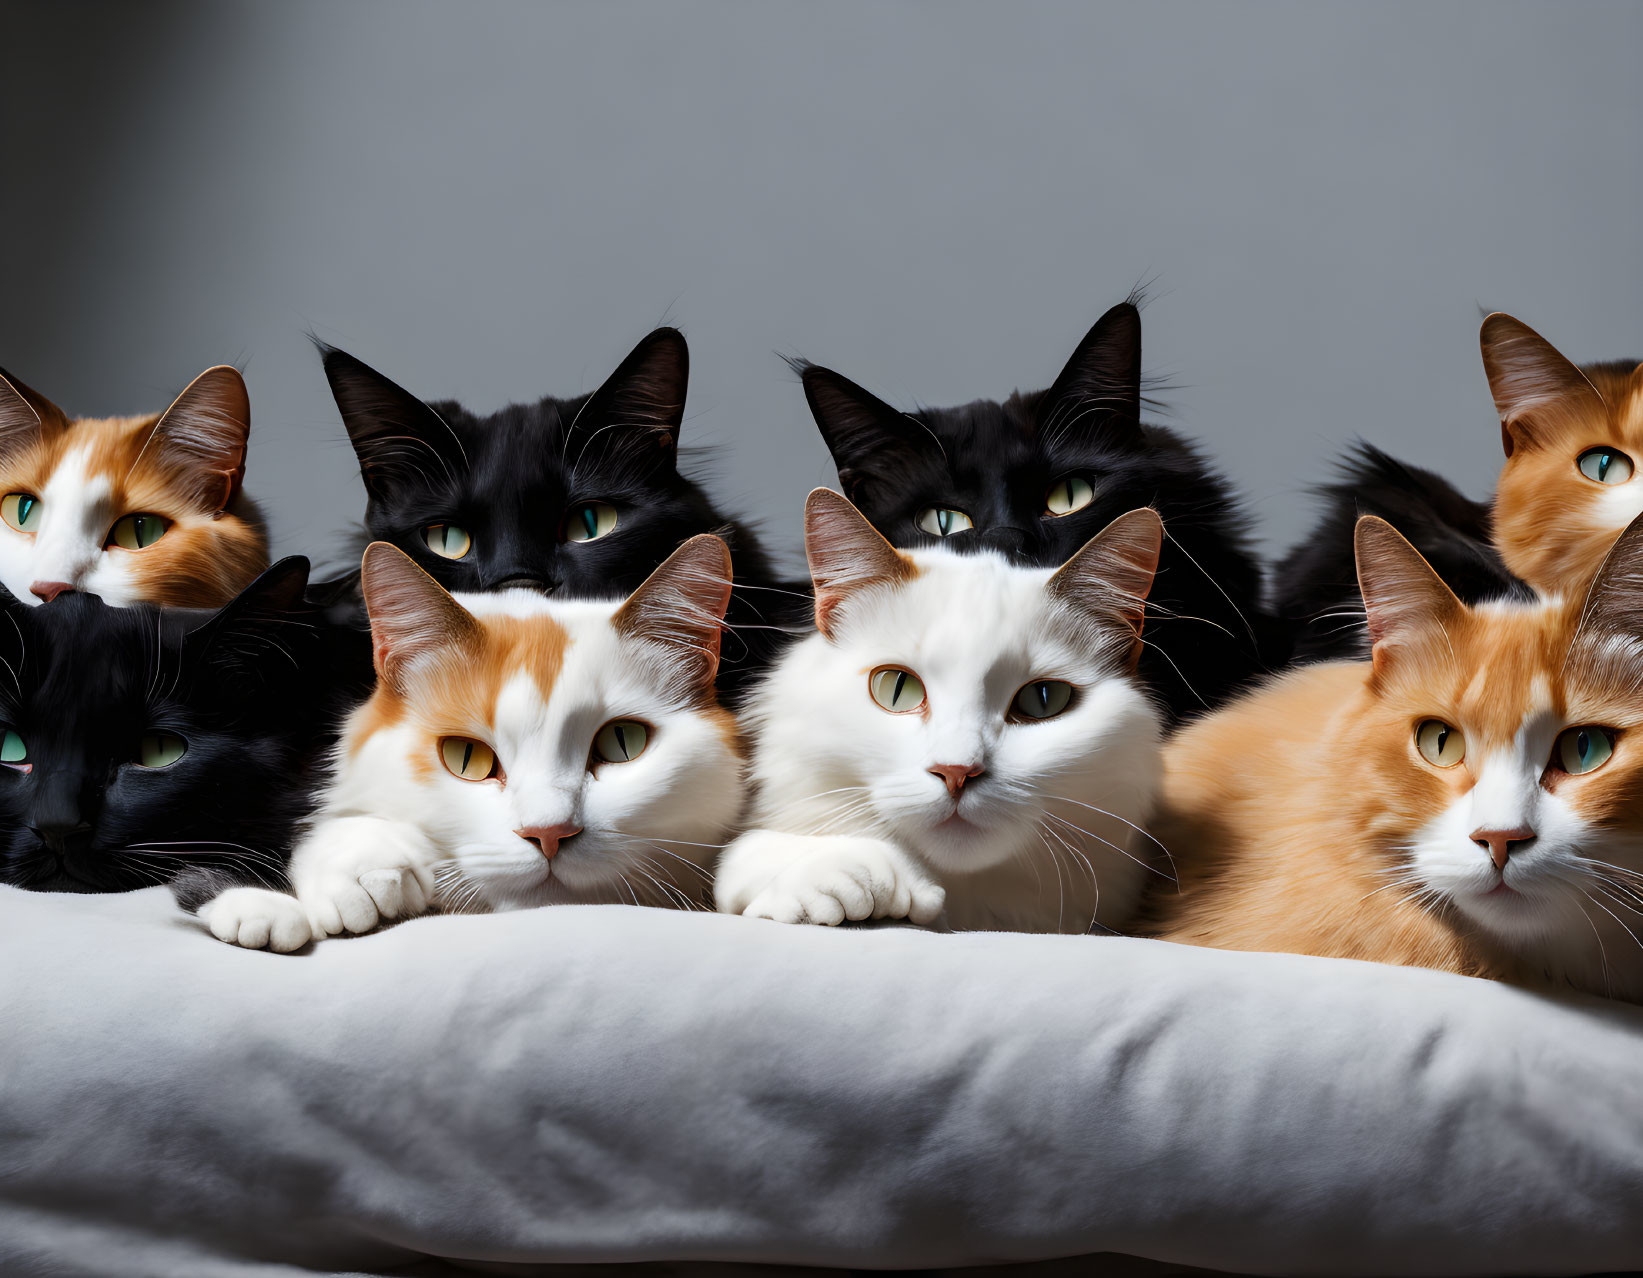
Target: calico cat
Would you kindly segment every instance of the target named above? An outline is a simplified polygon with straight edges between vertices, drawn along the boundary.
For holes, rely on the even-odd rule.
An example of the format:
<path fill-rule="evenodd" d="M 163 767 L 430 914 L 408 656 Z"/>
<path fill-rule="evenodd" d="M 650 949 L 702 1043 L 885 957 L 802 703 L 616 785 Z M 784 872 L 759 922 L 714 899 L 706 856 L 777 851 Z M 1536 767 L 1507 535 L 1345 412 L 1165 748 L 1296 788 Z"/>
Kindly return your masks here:
<path fill-rule="evenodd" d="M 727 848 L 717 869 L 716 902 L 722 912 L 833 926 L 847 919 L 898 918 L 955 928 L 1071 932 L 1118 927 L 1132 910 L 1150 866 L 1144 823 L 1159 775 L 1160 714 L 1134 678 L 1145 604 L 1164 536 L 1158 515 L 1147 508 L 1123 514 L 1056 569 L 1021 568 L 991 550 L 962 555 L 940 547 L 898 552 L 843 497 L 818 488 L 806 504 L 806 545 L 815 588 L 817 633 L 792 647 L 754 691 L 746 711 L 756 796 L 749 829 Z"/>
<path fill-rule="evenodd" d="M 0 375 L 0 580 L 15 599 L 32 606 L 71 591 L 90 593 L 115 606 L 140 602 L 192 607 L 222 607 L 268 566 L 267 539 L 259 513 L 241 490 L 250 417 L 245 383 L 235 369 L 221 365 L 200 374 L 162 414 L 112 419 L 70 419 L 60 408 L 9 375 Z"/>
<path fill-rule="evenodd" d="M 766 661 L 787 628 L 802 617 L 809 601 L 780 586 L 750 529 L 717 513 L 704 491 L 678 471 L 677 450 L 688 381 L 688 347 L 676 328 L 659 328 L 643 339 L 599 389 L 585 396 L 512 405 L 483 418 L 450 401 L 424 402 L 345 352 L 322 346 L 325 372 L 359 461 L 368 496 L 366 530 L 371 540 L 394 544 L 448 591 L 477 592 L 522 588 L 574 598 L 615 598 L 630 592 L 685 539 L 701 533 L 717 533 L 731 547 L 736 577 L 720 684 L 730 693 Z"/>
<path fill-rule="evenodd" d="M 225 893 L 199 911 L 217 937 L 243 946 L 288 951 L 331 934 L 367 932 L 381 921 L 420 913 L 436 902 L 448 909 L 509 909 L 561 903 L 625 903 L 701 908 L 711 876 L 704 865 L 727 837 L 742 805 L 741 761 L 735 722 L 714 698 L 720 629 L 731 591 L 730 554 L 721 539 L 704 533 L 685 542 L 624 602 L 567 601 L 520 589 L 452 597 L 401 552 L 381 542 L 367 548 L 361 570 L 379 677 L 376 693 L 346 723 L 333 782 L 291 862 L 294 897 L 250 888 Z"/>
<path fill-rule="evenodd" d="M 982 399 L 958 408 L 898 411 L 832 370 L 796 361 L 812 413 L 834 458 L 844 494 L 899 548 L 991 549 L 1022 565 L 1059 566 L 1115 517 L 1134 508 L 1152 506 L 1168 529 L 1151 598 L 1140 675 L 1178 719 L 1217 705 L 1262 669 L 1272 625 L 1259 611 L 1261 577 L 1237 498 L 1189 442 L 1163 427 L 1142 423 L 1140 314 L 1133 298 L 1110 309 L 1087 333 L 1049 391 L 1015 393 L 1001 403 Z"/>
<path fill-rule="evenodd" d="M 35 608 L 0 594 L 0 882 L 41 891 L 114 892 L 170 882 L 186 897 L 225 882 L 283 883 L 293 828 L 309 808 L 337 717 L 369 674 L 369 654 L 349 631 L 331 628 L 303 598 L 308 563 L 291 557 L 267 570 L 220 611 L 108 605 L 86 592 L 69 592 Z"/>
<path fill-rule="evenodd" d="M 1389 524 L 1366 516 L 1356 528 L 1356 553 L 1372 644 L 1372 661 L 1319 663 L 1290 673 L 1183 731 L 1170 744 L 1154 832 L 1173 855 L 1180 885 L 1154 893 L 1148 934 L 1197 945 L 1368 959 L 1643 1000 L 1643 582 L 1643 519 L 1633 523 L 1613 549 L 1590 590 L 1567 598 L 1466 605 Z"/>

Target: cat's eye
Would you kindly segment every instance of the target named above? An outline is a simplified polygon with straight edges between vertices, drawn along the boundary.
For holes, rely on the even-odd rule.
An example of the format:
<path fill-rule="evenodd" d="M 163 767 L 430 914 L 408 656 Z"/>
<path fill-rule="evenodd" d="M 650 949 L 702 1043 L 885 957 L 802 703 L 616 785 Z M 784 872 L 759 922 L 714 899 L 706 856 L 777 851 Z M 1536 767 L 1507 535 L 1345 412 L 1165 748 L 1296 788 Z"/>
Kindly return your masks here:
<path fill-rule="evenodd" d="M 140 766 L 152 769 L 165 768 L 177 762 L 187 753 L 187 743 L 182 737 L 174 733 L 162 731 L 146 733 L 140 740 L 137 761 Z"/>
<path fill-rule="evenodd" d="M 38 498 L 28 493 L 14 492 L 5 495 L 0 501 L 0 515 L 8 526 L 19 532 L 32 533 L 38 531 L 41 518 L 41 504 Z"/>
<path fill-rule="evenodd" d="M 956 509 L 931 507 L 921 511 L 916 520 L 918 528 L 931 535 L 944 538 L 973 528 L 973 522 L 965 512 Z"/>
<path fill-rule="evenodd" d="M 26 745 L 19 733 L 9 728 L 0 733 L 0 763 L 17 765 L 26 763 L 28 756 Z"/>
<path fill-rule="evenodd" d="M 1019 721 L 1040 721 L 1056 717 L 1065 711 L 1072 701 L 1074 690 L 1073 684 L 1062 680 L 1039 680 L 1026 685 L 1019 690 L 1012 703 L 1011 717 Z"/>
<path fill-rule="evenodd" d="M 1580 775 L 1591 772 L 1602 766 L 1612 756 L 1614 745 L 1614 734 L 1609 730 L 1592 724 L 1568 729 L 1560 735 L 1554 747 L 1553 762 L 1569 775 Z"/>
<path fill-rule="evenodd" d="M 425 543 L 432 552 L 444 558 L 455 560 L 463 558 L 472 547 L 471 537 L 467 530 L 458 525 L 450 523 L 436 523 L 426 526 L 421 532 Z"/>
<path fill-rule="evenodd" d="M 1417 748 L 1425 760 L 1439 768 L 1449 768 L 1461 763 L 1465 756 L 1465 740 L 1462 732 L 1448 723 L 1433 719 L 1423 720 L 1417 727 L 1415 737 Z"/>
<path fill-rule="evenodd" d="M 892 713 L 908 713 L 916 711 L 924 705 L 926 697 L 925 688 L 918 676 L 903 668 L 890 666 L 876 668 L 869 676 L 869 691 L 872 698 L 882 709 Z"/>
<path fill-rule="evenodd" d="M 563 540 L 571 542 L 585 542 L 599 539 L 614 531 L 618 522 L 618 512 L 614 506 L 601 502 L 591 502 L 573 508 L 566 517 L 563 533 Z"/>
<path fill-rule="evenodd" d="M 159 540 L 170 527 L 170 521 L 161 516 L 150 513 L 134 513 L 122 517 L 115 523 L 106 540 L 105 545 L 133 551 L 145 549 Z"/>
<path fill-rule="evenodd" d="M 472 738 L 452 736 L 444 738 L 439 742 L 440 756 L 446 770 L 459 779 L 476 782 L 488 780 L 500 774 L 496 755 L 492 748 L 480 741 Z"/>
<path fill-rule="evenodd" d="M 1577 466 L 1581 474 L 1597 483 L 1608 485 L 1617 485 L 1628 481 L 1634 473 L 1633 463 L 1626 454 L 1610 448 L 1599 447 L 1586 450 L 1577 458 Z"/>
<path fill-rule="evenodd" d="M 1080 476 L 1070 476 L 1053 483 L 1046 496 L 1046 511 L 1049 515 L 1058 517 L 1073 513 L 1086 507 L 1094 500 L 1095 493 L 1093 485 L 1088 478 Z"/>
<path fill-rule="evenodd" d="M 626 762 L 638 757 L 645 749 L 648 743 L 649 729 L 643 722 L 631 719 L 618 719 L 605 724 L 595 735 L 592 754 L 598 761 L 612 763 Z"/>

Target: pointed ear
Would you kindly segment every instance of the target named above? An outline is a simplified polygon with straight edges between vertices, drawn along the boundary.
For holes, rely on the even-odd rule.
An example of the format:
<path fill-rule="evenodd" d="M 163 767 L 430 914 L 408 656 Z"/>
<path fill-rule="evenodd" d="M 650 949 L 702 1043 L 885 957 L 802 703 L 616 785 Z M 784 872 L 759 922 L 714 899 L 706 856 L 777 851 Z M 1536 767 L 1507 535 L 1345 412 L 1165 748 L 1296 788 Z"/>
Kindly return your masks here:
<path fill-rule="evenodd" d="M 722 624 L 732 591 L 732 560 L 725 542 L 711 533 L 690 537 L 638 587 L 613 617 L 613 626 L 623 636 L 649 640 L 670 647 L 691 690 L 710 694 L 719 665 Z"/>
<path fill-rule="evenodd" d="M 1479 334 L 1484 366 L 1501 423 L 1503 448 L 1509 458 L 1519 445 L 1542 445 L 1562 430 L 1589 422 L 1594 414 L 1601 420 L 1607 411 L 1601 396 L 1582 372 L 1535 331 L 1507 314 L 1496 312 L 1485 318 Z"/>
<path fill-rule="evenodd" d="M 225 509 L 239 488 L 243 477 L 250 422 L 249 396 L 239 371 L 229 366 L 215 366 L 196 377 L 159 418 L 145 447 L 153 447 L 166 464 L 175 469 L 185 486 L 190 500 L 200 509 L 218 513 Z"/>
<path fill-rule="evenodd" d="M 369 496 L 387 496 L 399 485 L 431 474 L 447 477 L 468 466 L 464 449 L 451 427 L 428 404 L 353 356 L 318 342 L 325 374 L 357 458 Z"/>
<path fill-rule="evenodd" d="M 1581 624 L 1581 630 L 1599 634 L 1619 634 L 1643 641 L 1643 515 L 1631 522 L 1612 545 L 1586 593 Z"/>
<path fill-rule="evenodd" d="M 304 597 L 310 566 L 306 558 L 292 555 L 267 569 L 202 625 L 185 636 L 184 647 L 186 654 L 238 679 L 255 678 L 270 669 L 283 675 L 293 647 L 312 634 L 309 608 Z M 285 654 L 284 658 L 271 659 L 272 654 Z"/>
<path fill-rule="evenodd" d="M 374 665 L 380 678 L 397 692 L 406 692 L 406 678 L 415 666 L 451 650 L 471 656 L 483 642 L 483 629 L 479 622 L 404 553 L 385 542 L 372 542 L 363 554 L 361 582 L 372 631 Z"/>
<path fill-rule="evenodd" d="M 834 461 L 844 494 L 855 501 L 876 482 L 882 483 L 921 460 L 932 447 L 931 436 L 920 425 L 848 379 L 828 369 L 800 360 L 789 360 L 790 366 L 800 374 L 809 408 Z"/>
<path fill-rule="evenodd" d="M 1354 538 L 1357 575 L 1365 608 L 1375 673 L 1381 673 L 1397 649 L 1410 643 L 1416 635 L 1448 624 L 1464 616 L 1467 609 L 1418 551 L 1387 522 L 1375 516 L 1363 516 L 1357 521 Z"/>
<path fill-rule="evenodd" d="M 1086 436 L 1099 431 L 1113 438 L 1138 441 L 1141 388 L 1141 322 L 1137 306 L 1128 300 L 1109 309 L 1086 334 L 1049 391 L 1041 399 L 1038 410 L 1039 431 L 1047 434 L 1065 428 Z"/>
<path fill-rule="evenodd" d="M 1119 634 L 1125 642 L 1125 658 L 1132 671 L 1140 655 L 1146 600 L 1155 576 L 1164 537 L 1161 517 L 1151 508 L 1139 508 L 1119 516 L 1087 542 L 1050 579 L 1047 589 L 1050 596 L 1084 613 L 1100 625 Z"/>
<path fill-rule="evenodd" d="M 60 409 L 21 382 L 0 369 L 0 457 L 16 454 L 38 442 L 42 436 L 46 421 L 60 422 L 66 420 Z"/>
<path fill-rule="evenodd" d="M 671 462 L 675 456 L 688 388 L 689 366 L 688 345 L 676 328 L 662 327 L 648 334 L 589 398 L 575 418 L 578 431 L 602 441 L 602 446 L 640 446 Z"/>
<path fill-rule="evenodd" d="M 833 491 L 819 487 L 808 495 L 805 513 L 805 547 L 815 592 L 815 613 L 817 629 L 830 640 L 833 636 L 832 624 L 838 608 L 852 595 L 863 589 L 912 580 L 918 571 L 913 562 L 890 545 L 851 503 Z"/>

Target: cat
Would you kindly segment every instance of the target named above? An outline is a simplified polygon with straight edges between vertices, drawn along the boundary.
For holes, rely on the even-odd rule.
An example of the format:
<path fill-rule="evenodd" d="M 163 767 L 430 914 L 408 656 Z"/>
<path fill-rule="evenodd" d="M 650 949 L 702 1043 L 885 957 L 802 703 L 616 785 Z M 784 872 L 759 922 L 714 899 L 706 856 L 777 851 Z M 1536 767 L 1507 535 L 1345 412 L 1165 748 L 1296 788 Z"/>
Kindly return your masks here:
<path fill-rule="evenodd" d="M 789 649 L 753 692 L 745 713 L 755 797 L 749 828 L 727 848 L 716 871 L 716 904 L 724 912 L 827 925 L 872 917 L 967 929 L 1073 932 L 1116 928 L 1126 920 L 1152 867 L 1143 829 L 1159 772 L 1160 713 L 1134 677 L 1145 604 L 1164 536 L 1157 512 L 1144 508 L 1120 516 L 1056 569 L 1021 568 L 990 549 L 961 555 L 942 547 L 897 551 L 843 496 L 818 488 L 806 503 L 806 547 L 813 576 L 817 632 Z"/>
<path fill-rule="evenodd" d="M 736 578 L 719 684 L 731 696 L 769 659 L 809 602 L 778 582 L 750 527 L 719 515 L 702 489 L 678 471 L 677 450 L 688 381 L 688 348 L 679 330 L 663 327 L 645 337 L 598 390 L 583 396 L 512 405 L 483 418 L 450 401 L 425 403 L 355 358 L 335 348 L 321 346 L 325 372 L 359 462 L 368 497 L 365 525 L 369 539 L 394 544 L 448 591 L 477 592 L 522 588 L 574 598 L 606 598 L 628 594 L 682 542 L 697 533 L 717 533 L 731 546 Z"/>
<path fill-rule="evenodd" d="M 305 814 L 330 744 L 335 717 L 361 692 L 370 672 L 368 641 L 329 626 L 302 597 L 309 565 L 299 557 L 274 564 L 219 611 L 108 604 L 87 592 L 67 592 L 40 606 L 26 606 L 0 591 L 0 882 L 40 891 L 117 892 L 169 882 L 184 896 L 227 882 L 285 883 L 285 861 L 295 824 Z"/>
<path fill-rule="evenodd" d="M 241 490 L 250 418 L 247 391 L 238 371 L 221 365 L 202 372 L 162 414 L 110 419 L 71 419 L 60 408 L 8 374 L 0 374 L 0 582 L 18 602 L 33 606 L 71 591 L 90 593 L 115 606 L 141 602 L 186 607 L 221 608 L 268 566 L 268 544 L 260 513 Z"/>
<path fill-rule="evenodd" d="M 215 935 L 233 944 L 286 952 L 334 934 L 368 932 L 384 919 L 406 918 L 430 908 L 497 910 L 565 903 L 625 903 L 704 909 L 712 853 L 726 840 L 741 808 L 743 786 L 737 726 L 713 693 L 722 618 L 731 593 L 730 553 L 720 538 L 704 533 L 685 542 L 623 602 L 569 601 L 518 589 L 453 597 L 392 545 L 373 543 L 363 555 L 362 584 L 372 629 L 378 690 L 346 723 L 333 781 L 291 861 L 294 896 L 248 887 L 224 893 L 199 911 Z"/>
<path fill-rule="evenodd" d="M 1643 1000 L 1643 732 L 1643 519 L 1631 524 L 1589 590 L 1563 597 L 1466 605 L 1390 524 L 1368 515 L 1356 527 L 1356 553 L 1372 644 L 1372 660 L 1301 666 L 1183 731 L 1169 745 L 1154 833 L 1173 855 L 1178 882 L 1152 893 L 1144 934 L 1197 945 L 1375 960 Z"/>
<path fill-rule="evenodd" d="M 1143 506 L 1156 507 L 1168 530 L 1151 599 L 1140 674 L 1177 720 L 1215 706 L 1265 668 L 1275 632 L 1260 610 L 1261 571 L 1249 542 L 1246 521 L 1232 489 L 1191 444 L 1172 431 L 1140 421 L 1142 400 L 1140 315 L 1134 297 L 1108 310 L 1086 334 L 1050 389 L 944 409 L 897 410 L 837 373 L 806 361 L 795 361 L 810 408 L 836 464 L 842 491 L 895 546 L 990 549 L 1026 566 L 1049 567 L 1063 563 L 1096 532 L 1121 513 Z"/>

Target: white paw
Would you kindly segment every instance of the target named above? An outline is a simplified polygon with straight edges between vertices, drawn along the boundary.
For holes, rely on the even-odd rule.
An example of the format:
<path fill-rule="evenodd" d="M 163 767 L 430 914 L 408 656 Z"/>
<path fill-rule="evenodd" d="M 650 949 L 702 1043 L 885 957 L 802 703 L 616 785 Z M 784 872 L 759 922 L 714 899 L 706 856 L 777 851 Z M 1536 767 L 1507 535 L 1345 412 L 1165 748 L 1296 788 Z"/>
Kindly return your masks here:
<path fill-rule="evenodd" d="M 903 918 L 924 926 L 936 922 L 945 906 L 945 890 L 911 860 L 875 839 L 831 838 L 827 849 L 802 856 L 780 869 L 748 902 L 741 914 L 784 922 L 835 926 L 847 920 Z"/>
<path fill-rule="evenodd" d="M 292 857 L 292 876 L 298 900 L 306 910 L 316 937 L 369 932 L 383 921 L 416 916 L 427 912 L 434 888 L 427 843 L 413 827 L 376 818 L 340 818 L 319 826 Z"/>
<path fill-rule="evenodd" d="M 241 947 L 287 953 L 300 949 L 312 939 L 310 920 L 302 906 L 293 896 L 259 888 L 238 888 L 225 891 L 199 908 L 197 914 L 218 939 Z"/>

